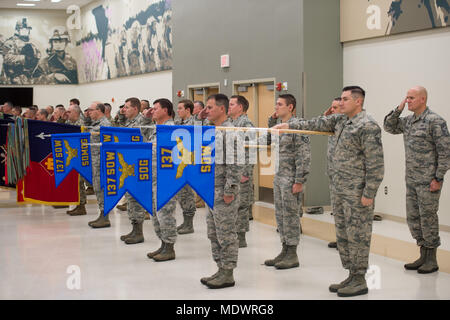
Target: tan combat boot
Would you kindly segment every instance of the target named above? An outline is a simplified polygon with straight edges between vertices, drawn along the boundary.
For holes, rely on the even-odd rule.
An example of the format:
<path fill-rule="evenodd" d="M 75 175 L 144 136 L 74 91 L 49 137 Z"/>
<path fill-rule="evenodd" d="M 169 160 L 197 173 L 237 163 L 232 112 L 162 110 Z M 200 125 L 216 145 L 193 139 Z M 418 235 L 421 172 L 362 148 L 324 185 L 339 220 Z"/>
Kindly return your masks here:
<path fill-rule="evenodd" d="M 174 243 L 165 243 L 163 248 L 161 252 L 154 256 L 153 257 L 154 260 L 158 262 L 173 260 L 175 259 Z"/>
<path fill-rule="evenodd" d="M 206 282 L 206 286 L 211 289 L 218 289 L 222 288 L 231 287 L 235 285 L 235 283 L 233 275 L 233 269 L 219 269 L 219 273 L 216 277 L 211 280 Z"/>
<path fill-rule="evenodd" d="M 282 245 L 282 250 L 278 256 L 277 256 L 273 259 L 266 260 L 264 263 L 266 266 L 275 266 L 276 263 L 282 260 L 285 255 L 287 251 L 287 246 L 284 242 Z"/>
<path fill-rule="evenodd" d="M 137 223 L 139 222 L 134 222 L 133 225 L 133 229 L 130 235 L 131 236 L 126 237 L 124 241 L 127 244 L 135 244 L 144 242 L 143 229 L 143 222 Z"/>
<path fill-rule="evenodd" d="M 193 222 L 193 216 L 190 216 L 184 215 L 184 226 L 178 230 L 178 234 L 187 234 L 194 233 Z"/>
<path fill-rule="evenodd" d="M 158 254 L 164 249 L 165 243 L 162 241 L 161 240 L 161 244 L 160 248 L 152 252 L 149 252 L 147 255 L 147 257 L 151 259 L 152 258 Z"/>
<path fill-rule="evenodd" d="M 425 263 L 426 253 L 426 248 L 423 246 L 421 246 L 420 249 L 420 257 L 415 261 L 411 263 L 405 264 L 404 267 L 407 270 L 416 270 L 420 267 Z"/>
<path fill-rule="evenodd" d="M 74 208 L 74 209 L 67 212 L 70 216 L 76 216 L 85 215 L 87 214 L 86 210 L 85 205 L 79 205 Z"/>
<path fill-rule="evenodd" d="M 437 248 L 425 248 L 426 254 L 425 258 L 425 262 L 418 268 L 418 273 L 422 274 L 426 274 L 435 272 L 439 270 L 439 266 L 438 268 L 436 253 L 437 253 Z"/>
<path fill-rule="evenodd" d="M 369 293 L 368 292 L 368 288 L 366 283 L 365 276 L 361 274 L 355 274 L 347 285 L 337 290 L 337 295 L 340 297 L 349 297 L 361 295 Z"/>
<path fill-rule="evenodd" d="M 205 285 L 206 285 L 208 281 L 210 281 L 217 277 L 221 272 L 223 272 L 220 267 L 217 272 L 211 276 L 207 277 L 204 277 L 200 279 L 200 282 Z"/>
<path fill-rule="evenodd" d="M 287 269 L 294 268 L 299 266 L 299 260 L 297 254 L 297 247 L 298 246 L 295 245 L 291 246 L 287 246 L 287 250 L 285 256 L 279 262 L 275 263 L 275 268 L 278 269 Z"/>
<path fill-rule="evenodd" d="M 353 275 L 351 272 L 348 277 L 343 281 L 338 284 L 331 284 L 329 287 L 329 291 L 335 293 L 340 289 L 345 287 L 348 283 L 349 284 L 353 276 Z"/>
<path fill-rule="evenodd" d="M 98 218 L 94 221 L 92 221 L 88 223 L 90 227 L 95 228 L 103 228 L 110 227 L 111 225 L 108 216 L 104 216 L 103 212 L 101 212 Z"/>

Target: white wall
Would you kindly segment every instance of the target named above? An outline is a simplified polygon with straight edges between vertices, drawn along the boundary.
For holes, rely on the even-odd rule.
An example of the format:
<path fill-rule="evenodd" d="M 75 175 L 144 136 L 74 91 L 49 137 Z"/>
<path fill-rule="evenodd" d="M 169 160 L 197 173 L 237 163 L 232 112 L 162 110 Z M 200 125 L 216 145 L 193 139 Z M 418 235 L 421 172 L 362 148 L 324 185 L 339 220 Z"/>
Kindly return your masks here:
<path fill-rule="evenodd" d="M 67 107 L 71 98 L 78 98 L 79 92 L 78 85 L 37 85 L 28 87 L 33 87 L 33 104 L 37 105 L 40 108 L 44 108 L 49 105 L 53 105 L 62 104 Z"/>
<path fill-rule="evenodd" d="M 113 114 L 114 116 L 120 105 L 124 104 L 125 100 L 130 97 L 136 97 L 140 99 L 145 99 L 151 102 L 159 98 L 167 98 L 172 100 L 172 71 L 164 71 L 147 74 L 102 81 L 78 85 L 79 98 L 83 108 L 87 107 L 91 102 L 96 101 L 109 102 L 113 108 Z M 114 103 L 112 100 L 114 97 Z"/>
<path fill-rule="evenodd" d="M 79 98 L 83 110 L 88 107 L 90 103 L 94 101 L 109 102 L 113 107 L 113 114 L 114 116 L 120 105 L 129 97 L 137 97 L 140 99 L 148 99 L 150 103 L 158 98 L 165 98 L 172 99 L 172 71 L 164 71 L 154 73 L 95 82 L 77 85 L 62 85 L 34 86 L 33 101 L 40 108 L 49 105 L 53 105 L 62 104 L 67 107 L 71 98 Z M 111 101 L 114 97 L 114 102 Z"/>
<path fill-rule="evenodd" d="M 443 117 L 450 126 L 450 109 L 448 97 L 450 89 L 450 28 L 404 34 L 385 38 L 364 40 L 344 44 L 343 79 L 345 85 L 359 85 L 366 90 L 366 98 L 365 107 L 369 114 L 373 115 L 381 127 L 386 114 L 399 104 L 406 95 L 408 89 L 416 85 L 421 85 L 427 88 L 429 94 L 428 103 L 431 109 Z M 375 211 L 406 218 L 405 199 L 406 190 L 404 177 L 405 165 L 403 135 L 394 136 L 383 131 L 383 141 L 385 164 L 385 174 L 376 199 Z M 441 196 L 439 214 L 440 224 L 450 226 L 450 173 L 447 172 Z M 388 195 L 384 194 L 384 186 L 388 186 Z M 405 110 L 403 115 L 408 115 L 409 111 Z"/>

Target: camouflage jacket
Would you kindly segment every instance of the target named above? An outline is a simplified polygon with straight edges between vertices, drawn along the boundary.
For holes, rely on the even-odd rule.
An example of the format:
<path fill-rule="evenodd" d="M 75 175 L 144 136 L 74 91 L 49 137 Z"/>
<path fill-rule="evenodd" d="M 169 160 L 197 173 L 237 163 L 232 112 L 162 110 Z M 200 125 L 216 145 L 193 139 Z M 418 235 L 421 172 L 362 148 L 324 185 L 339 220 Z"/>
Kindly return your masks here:
<path fill-rule="evenodd" d="M 141 113 L 138 113 L 136 117 L 132 119 L 127 119 L 127 120 L 123 126 L 123 127 L 134 128 L 145 126 L 147 126 L 148 121 L 147 120 Z M 143 142 L 146 142 L 151 132 L 151 128 L 141 128 L 141 133 L 143 137 Z"/>
<path fill-rule="evenodd" d="M 80 117 L 79 119 L 74 122 L 73 122 L 69 120 L 66 121 L 66 125 L 67 124 L 78 126 L 83 126 L 84 124 L 84 122 L 82 118 Z"/>
<path fill-rule="evenodd" d="M 278 156 L 277 165 L 277 169 L 275 175 L 275 179 L 284 178 L 289 178 L 294 183 L 305 183 L 310 170 L 311 154 L 309 136 L 292 133 L 282 133 L 278 138 L 278 143 L 275 143 L 274 153 Z M 288 125 L 294 121 L 301 121 L 301 119 L 293 117 L 287 121 Z"/>
<path fill-rule="evenodd" d="M 399 118 L 402 111 L 395 109 L 388 114 L 384 120 L 384 130 L 392 134 L 403 134 L 405 149 L 406 171 L 406 178 L 421 184 L 429 184 L 433 178 L 443 179 L 445 174 L 450 168 L 450 137 L 446 122 L 442 117 L 432 111 L 427 107 L 423 113 L 417 117 L 414 114 L 404 117 Z"/>
<path fill-rule="evenodd" d="M 189 118 L 185 120 L 181 119 L 177 119 L 175 122 L 176 125 L 192 125 L 196 124 L 194 122 L 195 120 L 195 116 L 190 116 Z"/>
<path fill-rule="evenodd" d="M 111 126 L 111 124 L 105 116 L 98 120 L 92 120 L 92 124 L 91 125 L 92 127 L 90 131 L 91 133 L 91 143 L 100 143 L 101 139 L 100 138 L 100 127 L 107 127 Z M 91 146 L 91 154 L 93 155 L 98 154 L 99 156 L 100 152 L 100 147 L 98 146 Z"/>
<path fill-rule="evenodd" d="M 148 138 L 147 142 L 148 141 L 153 143 L 153 147 L 154 151 L 156 150 L 155 147 L 157 141 L 156 126 L 155 124 L 155 128 L 150 128 L 148 132 L 149 132 Z M 172 120 L 174 119 L 169 119 L 162 125 L 173 125 L 176 123 Z M 156 158 L 155 155 L 154 157 Z M 155 154 L 156 156 L 156 153 Z"/>
<path fill-rule="evenodd" d="M 359 113 L 350 119 L 346 115 L 338 114 L 326 117 L 321 116 L 308 121 L 303 121 L 295 118 L 289 125 L 291 129 L 300 129 L 335 133 L 336 145 L 331 157 L 334 170 L 332 181 L 337 194 L 352 195 L 363 196 L 370 199 L 374 199 L 384 174 L 384 161 L 381 134 L 381 129 L 374 119 L 363 110 Z"/>
<path fill-rule="evenodd" d="M 236 195 L 239 191 L 240 182 L 244 166 L 239 164 L 237 160 L 237 150 L 236 139 L 227 139 L 227 134 L 230 138 L 233 131 L 216 130 L 215 137 L 215 188 L 223 188 L 225 195 Z M 219 126 L 222 127 L 234 127 L 228 119 Z"/>
<path fill-rule="evenodd" d="M 250 120 L 246 114 L 243 114 L 234 120 L 230 118 L 230 122 L 236 127 L 254 127 L 253 123 Z M 245 163 L 242 175 L 246 177 L 250 177 L 253 173 L 254 164 L 250 163 L 250 158 L 249 153 L 251 149 L 245 148 Z M 245 145 L 251 144 L 248 140 L 255 141 L 256 137 L 256 131 L 247 131 L 245 132 L 243 131 L 241 132 L 246 139 L 241 142 L 247 144 Z M 256 149 L 252 149 L 252 151 L 256 151 Z"/>

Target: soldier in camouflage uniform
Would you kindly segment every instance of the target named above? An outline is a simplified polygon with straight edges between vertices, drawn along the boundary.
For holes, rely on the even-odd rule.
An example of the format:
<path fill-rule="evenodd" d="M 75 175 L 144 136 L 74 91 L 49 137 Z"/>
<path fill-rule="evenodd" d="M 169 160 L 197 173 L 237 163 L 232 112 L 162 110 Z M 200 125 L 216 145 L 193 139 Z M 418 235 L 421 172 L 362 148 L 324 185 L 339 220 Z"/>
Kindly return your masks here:
<path fill-rule="evenodd" d="M 206 217 L 208 238 L 211 240 L 212 256 L 218 267 L 218 271 L 213 276 L 201 278 L 201 283 L 212 289 L 224 288 L 235 285 L 233 270 L 237 267 L 238 253 L 238 242 L 236 230 L 236 226 L 239 204 L 239 195 L 240 181 L 242 174 L 243 166 L 238 164 L 237 155 L 236 139 L 233 139 L 233 132 L 216 130 L 215 143 L 215 186 L 214 209 L 208 208 L 208 212 Z M 233 126 L 227 117 L 229 102 L 227 96 L 220 94 L 216 94 L 208 97 L 206 109 L 208 120 L 216 126 L 227 127 Z"/>
<path fill-rule="evenodd" d="M 204 108 L 204 103 L 201 101 L 197 100 L 193 102 L 194 104 L 194 108 L 192 113 L 195 120 L 194 119 L 194 124 L 197 125 L 207 125 L 206 123 L 208 122 L 207 119 L 203 119 L 199 117 L 199 115 Z M 203 208 L 206 206 L 205 203 L 201 197 L 199 197 L 194 191 L 195 197 L 195 202 L 196 208 Z"/>
<path fill-rule="evenodd" d="M 300 219 L 302 208 L 302 200 L 303 188 L 310 170 L 310 159 L 311 157 L 309 137 L 296 134 L 281 134 L 275 146 L 274 152 L 278 157 L 277 166 L 273 183 L 274 187 L 274 196 L 276 220 L 282 246 L 282 251 L 277 257 L 264 261 L 265 265 L 270 266 L 274 266 L 278 269 L 287 269 L 300 266 L 297 254 L 297 249 L 300 239 Z M 289 94 L 279 95 L 275 108 L 277 116 L 283 123 L 290 123 L 296 118 L 292 116 L 295 113 L 296 103 L 295 97 Z"/>
<path fill-rule="evenodd" d="M 87 214 L 85 206 L 86 204 L 86 200 L 85 181 L 83 177 L 79 174 L 79 184 L 80 200 L 80 204 L 73 209 L 66 212 L 67 214 L 72 216 L 85 215 Z M 84 123 L 80 116 L 81 114 L 81 110 L 77 104 L 71 104 L 68 108 L 67 112 L 68 118 L 66 124 L 74 125 L 82 127 Z"/>
<path fill-rule="evenodd" d="M 157 186 L 157 153 L 156 144 L 157 140 L 155 127 L 151 132 L 148 140 L 153 143 L 153 160 L 152 164 L 153 192 L 153 219 L 152 217 L 155 232 L 161 241 L 161 247 L 155 251 L 148 253 L 147 257 L 159 262 L 160 261 L 166 261 L 175 259 L 174 245 L 177 239 L 176 220 L 175 216 L 176 202 L 176 197 L 172 197 L 159 211 L 156 210 Z M 174 125 L 173 116 L 174 118 L 174 113 L 173 106 L 170 100 L 162 98 L 157 100 L 153 104 L 154 108 L 153 117 L 157 125 Z"/>
<path fill-rule="evenodd" d="M 93 228 L 99 228 L 110 227 L 110 223 L 109 216 L 104 216 L 104 196 L 100 182 L 100 146 L 92 145 L 91 147 L 93 178 L 93 185 L 99 209 L 99 215 L 97 219 L 87 224 Z M 91 127 L 91 143 L 93 144 L 100 143 L 100 127 L 112 126 L 105 116 L 105 106 L 100 102 L 93 102 L 89 108 L 89 115 L 92 120 Z"/>
<path fill-rule="evenodd" d="M 27 24 L 27 18 L 23 18 L 22 21 L 17 21 L 15 28 L 15 34 L 4 42 L 2 50 L 4 54 L 3 69 L 5 75 L 7 79 L 7 84 L 32 84 L 33 82 L 32 74 L 38 64 L 41 54 L 37 46 L 30 41 L 30 31 L 33 28 Z"/>
<path fill-rule="evenodd" d="M 364 294 L 368 292 L 365 276 L 368 266 L 373 219 L 374 201 L 378 188 L 383 178 L 384 172 L 384 162 L 380 128 L 376 122 L 363 108 L 365 92 L 362 88 L 355 86 L 343 88 L 340 104 L 340 111 L 344 114 L 337 114 L 326 117 L 322 116 L 308 121 L 295 120 L 289 123 L 275 126 L 276 129 L 299 129 L 334 132 L 336 137 L 336 143 L 332 158 L 334 172 L 332 177 L 335 194 L 334 201 L 334 214 L 338 249 L 343 267 L 349 271 L 349 277 L 339 284 L 334 284 L 329 287 L 330 292 L 337 292 L 339 296 L 344 297 Z"/>
<path fill-rule="evenodd" d="M 144 208 L 127 192 L 125 196 L 127 200 L 127 207 L 129 219 L 132 225 L 132 231 L 129 233 L 119 238 L 127 244 L 134 244 L 144 242 L 143 229 L 143 224 L 146 212 Z M 124 111 L 127 121 L 124 126 L 130 128 L 139 128 L 146 125 L 146 120 L 139 111 L 140 111 L 140 99 L 132 97 L 134 98 L 128 98 L 125 102 Z M 143 142 L 147 141 L 147 137 L 149 136 L 149 129 L 141 128 L 143 138 Z"/>
<path fill-rule="evenodd" d="M 328 136 L 327 155 L 327 172 L 329 179 L 330 203 L 331 201 L 332 213 L 334 209 L 333 207 L 334 199 L 334 192 L 332 180 L 333 170 L 332 156 L 333 156 L 336 140 L 335 136 Z M 332 102 L 331 106 L 324 112 L 324 116 L 328 116 L 334 114 L 339 114 L 339 103 L 341 99 L 340 97 L 336 97 Z M 328 248 L 337 248 L 336 240 L 328 244 Z"/>
<path fill-rule="evenodd" d="M 40 61 L 37 67 L 33 72 L 33 76 L 35 79 L 35 83 L 42 84 L 78 84 L 77 64 L 76 60 L 68 53 L 66 51 L 66 47 L 70 41 L 68 31 L 56 28 L 53 33 L 52 37 L 49 40 L 50 48 L 47 50 L 48 56 L 40 60 Z"/>
<path fill-rule="evenodd" d="M 440 244 L 438 216 L 437 214 L 444 175 L 450 167 L 450 137 L 446 122 L 443 118 L 429 109 L 426 104 L 427 100 L 427 92 L 425 88 L 417 86 L 412 88 L 407 92 L 407 96 L 400 105 L 386 116 L 384 122 L 384 129 L 391 134 L 403 134 L 405 149 L 406 171 L 405 175 L 406 185 L 406 206 L 407 222 L 411 233 L 420 248 L 420 257 L 415 261 L 404 266 L 407 270 L 416 270 L 420 273 L 430 273 L 438 270 L 436 251 Z M 408 109 L 414 113 L 406 117 L 399 118 L 407 102 Z"/>
<path fill-rule="evenodd" d="M 193 219 L 196 211 L 195 198 L 194 192 L 190 186 L 186 185 L 180 190 L 176 196 L 177 201 L 179 202 L 183 212 L 183 223 L 177 227 L 178 234 L 185 234 L 194 233 L 193 223 Z M 194 125 L 195 118 L 191 115 L 194 107 L 192 102 L 189 100 L 183 100 L 178 103 L 177 110 L 178 116 L 181 118 L 174 123 L 177 125 Z"/>
<path fill-rule="evenodd" d="M 249 149 L 245 149 L 245 161 L 244 168 L 240 182 L 240 200 L 238 212 L 237 228 L 239 244 L 239 248 L 247 247 L 245 235 L 249 230 L 249 221 L 251 214 L 251 207 L 254 202 L 254 194 L 253 175 L 254 163 L 251 163 L 249 153 Z M 254 127 L 253 123 L 251 122 L 246 113 L 250 104 L 245 97 L 238 95 L 233 95 L 230 99 L 228 115 L 234 127 Z M 254 142 L 256 138 L 255 131 L 249 131 L 245 132 L 238 132 L 244 138 L 240 139 L 242 144 L 244 144 L 244 139 L 248 138 L 246 144 L 250 144 L 249 140 Z"/>

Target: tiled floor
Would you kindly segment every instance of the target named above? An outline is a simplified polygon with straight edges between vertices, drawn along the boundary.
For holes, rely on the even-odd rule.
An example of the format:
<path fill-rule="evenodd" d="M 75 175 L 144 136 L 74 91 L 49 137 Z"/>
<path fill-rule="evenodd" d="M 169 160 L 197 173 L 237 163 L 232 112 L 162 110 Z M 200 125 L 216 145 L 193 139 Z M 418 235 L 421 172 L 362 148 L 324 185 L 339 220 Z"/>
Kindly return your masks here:
<path fill-rule="evenodd" d="M 206 236 L 205 209 L 199 209 L 194 220 L 195 234 L 178 236 L 176 247 L 177 260 L 158 263 L 146 258 L 146 253 L 159 247 L 151 221 L 144 221 L 145 243 L 128 246 L 119 240 L 120 235 L 130 232 L 130 225 L 126 213 L 111 212 L 112 228 L 92 229 L 86 223 L 96 217 L 96 204 L 88 204 L 88 216 L 71 217 L 65 214 L 65 209 L 56 209 L 44 206 L 14 206 L 13 193 L 0 191 L 0 203 L 4 206 L 0 210 L 0 260 L 0 299 L 191 299 L 198 300 L 221 299 L 342 299 L 327 291 L 329 284 L 342 280 L 348 275 L 342 268 L 337 250 L 327 248 L 327 241 L 303 235 L 299 247 L 300 267 L 288 270 L 278 270 L 262 265 L 265 259 L 274 257 L 280 250 L 279 238 L 274 227 L 257 221 L 252 221 L 247 237 L 248 247 L 239 250 L 238 267 L 235 271 L 236 287 L 219 290 L 211 290 L 202 285 L 198 279 L 216 272 L 216 268 L 211 256 L 210 243 Z M 371 272 L 368 278 L 370 294 L 352 299 L 450 299 L 450 274 L 445 272 L 423 275 L 402 269 L 404 262 L 371 253 L 370 260 Z M 374 226 L 374 232 L 386 235 L 398 234 L 400 239 L 408 238 L 403 226 L 396 226 L 385 220 Z M 444 249 L 449 247 L 449 235 L 441 235 Z M 331 215 L 326 214 L 311 219 L 328 220 Z M 177 207 L 177 220 L 181 221 L 181 210 Z"/>

